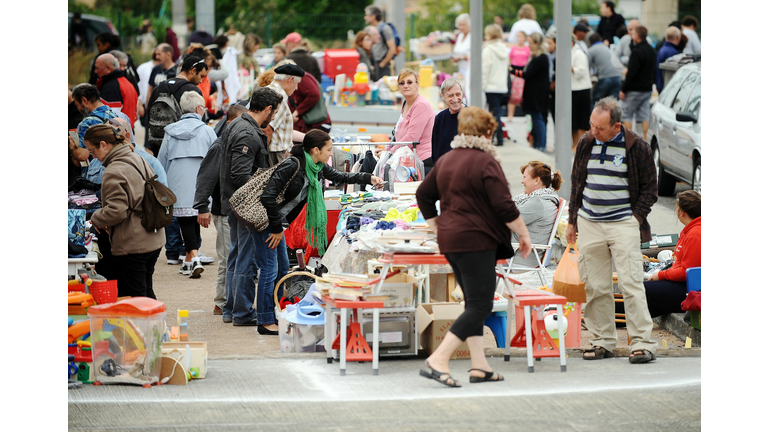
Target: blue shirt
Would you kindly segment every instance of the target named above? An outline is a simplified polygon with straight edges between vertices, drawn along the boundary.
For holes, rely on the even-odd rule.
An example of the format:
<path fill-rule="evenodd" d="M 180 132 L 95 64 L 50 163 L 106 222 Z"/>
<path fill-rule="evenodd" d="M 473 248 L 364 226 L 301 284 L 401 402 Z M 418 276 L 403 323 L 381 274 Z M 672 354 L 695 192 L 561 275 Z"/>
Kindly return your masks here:
<path fill-rule="evenodd" d="M 138 147 L 134 146 L 134 153 L 142 157 L 150 166 L 158 177 L 157 180 L 164 185 L 168 186 L 167 180 L 167 176 L 165 170 L 162 165 L 158 160 L 158 159 L 148 153 L 144 150 Z"/>
<path fill-rule="evenodd" d="M 89 127 L 100 124 L 104 124 L 104 120 L 115 118 L 118 116 L 107 106 L 103 105 L 94 110 L 79 123 L 78 127 L 79 143 L 79 147 L 83 148 L 87 148 L 84 142 L 84 136 Z M 101 184 L 104 169 L 100 161 L 89 154 L 89 167 L 83 167 L 82 175 L 88 180 L 96 184 Z"/>
<path fill-rule="evenodd" d="M 656 87 L 659 94 L 663 90 L 664 84 L 663 74 L 659 71 L 659 65 L 664 62 L 669 58 L 675 55 L 679 54 L 676 47 L 671 42 L 665 41 L 663 47 L 658 51 L 655 71 L 656 83 Z"/>

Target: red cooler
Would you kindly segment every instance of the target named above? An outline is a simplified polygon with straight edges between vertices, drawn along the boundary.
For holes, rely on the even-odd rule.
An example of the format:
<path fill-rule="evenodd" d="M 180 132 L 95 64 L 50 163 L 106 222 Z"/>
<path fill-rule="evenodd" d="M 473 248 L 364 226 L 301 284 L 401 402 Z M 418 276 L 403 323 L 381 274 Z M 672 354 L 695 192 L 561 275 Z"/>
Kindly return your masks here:
<path fill-rule="evenodd" d="M 324 74 L 329 76 L 331 79 L 335 79 L 336 75 L 340 74 L 344 74 L 351 80 L 356 72 L 357 65 L 359 64 L 359 54 L 356 49 L 326 49 L 324 57 Z"/>

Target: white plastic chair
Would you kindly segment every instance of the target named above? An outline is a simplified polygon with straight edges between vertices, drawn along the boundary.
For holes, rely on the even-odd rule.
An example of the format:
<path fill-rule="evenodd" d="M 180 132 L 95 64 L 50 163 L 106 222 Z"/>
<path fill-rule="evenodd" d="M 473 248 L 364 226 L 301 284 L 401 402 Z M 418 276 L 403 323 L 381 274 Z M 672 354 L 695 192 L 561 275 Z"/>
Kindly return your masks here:
<path fill-rule="evenodd" d="M 506 272 L 507 276 L 511 273 L 517 274 L 526 273 L 534 271 L 538 273 L 542 286 L 547 286 L 544 270 L 549 264 L 551 256 L 552 247 L 560 220 L 565 208 L 565 201 L 561 196 L 559 203 L 556 217 L 553 224 L 547 244 L 532 244 L 532 251 L 539 265 L 534 267 L 518 264 L 513 264 L 513 259 L 510 260 L 506 268 Z M 515 250 L 519 250 L 519 243 L 512 243 Z"/>

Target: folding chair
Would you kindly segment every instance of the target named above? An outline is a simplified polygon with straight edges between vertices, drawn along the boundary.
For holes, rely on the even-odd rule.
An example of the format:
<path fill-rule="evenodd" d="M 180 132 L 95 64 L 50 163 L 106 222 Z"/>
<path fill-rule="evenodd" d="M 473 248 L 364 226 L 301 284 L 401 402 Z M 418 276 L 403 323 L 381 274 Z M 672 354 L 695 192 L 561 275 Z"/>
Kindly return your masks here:
<path fill-rule="evenodd" d="M 565 208 L 565 200 L 559 197 L 559 203 L 557 213 L 550 234 L 549 239 L 547 244 L 532 244 L 532 251 L 539 265 L 534 267 L 518 264 L 513 264 L 513 259 L 510 260 L 506 268 L 506 274 L 508 277 L 510 273 L 518 274 L 536 271 L 540 279 L 542 286 L 546 286 L 547 282 L 545 276 L 544 270 L 549 264 L 551 256 L 552 248 L 559 223 Z M 512 243 L 513 247 L 517 250 L 519 249 L 519 243 Z"/>

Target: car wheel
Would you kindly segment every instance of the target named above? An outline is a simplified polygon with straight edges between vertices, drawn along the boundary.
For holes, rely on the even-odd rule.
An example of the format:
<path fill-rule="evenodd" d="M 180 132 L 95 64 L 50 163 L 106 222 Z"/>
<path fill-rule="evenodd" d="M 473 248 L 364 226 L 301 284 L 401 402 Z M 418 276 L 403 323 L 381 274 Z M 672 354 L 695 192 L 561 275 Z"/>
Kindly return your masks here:
<path fill-rule="evenodd" d="M 697 192 L 701 194 L 701 158 L 697 156 L 694 161 L 693 168 L 692 183 L 691 181 L 692 189 Z"/>
<path fill-rule="evenodd" d="M 660 159 L 660 151 L 657 144 L 653 148 L 653 157 L 656 168 L 658 181 L 658 194 L 662 196 L 673 196 L 676 185 L 676 181 L 672 176 L 666 173 Z"/>

